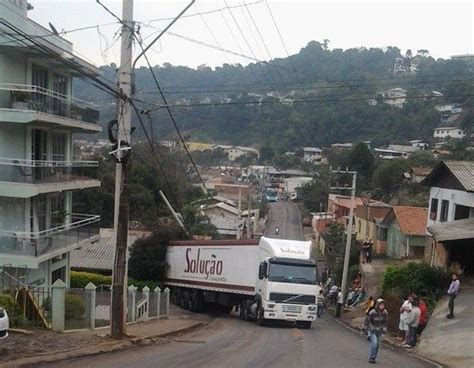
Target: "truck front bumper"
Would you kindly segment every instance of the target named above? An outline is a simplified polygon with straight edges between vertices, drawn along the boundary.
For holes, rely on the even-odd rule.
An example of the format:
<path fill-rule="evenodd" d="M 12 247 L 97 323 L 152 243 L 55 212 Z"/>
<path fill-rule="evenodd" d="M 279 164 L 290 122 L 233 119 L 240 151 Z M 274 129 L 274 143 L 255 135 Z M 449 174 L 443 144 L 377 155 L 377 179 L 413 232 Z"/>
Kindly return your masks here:
<path fill-rule="evenodd" d="M 267 303 L 263 303 L 264 313 L 264 318 L 267 319 L 283 320 L 288 321 L 312 321 L 316 320 L 317 316 L 317 309 L 316 305 L 310 305 L 290 304 L 269 302 Z"/>

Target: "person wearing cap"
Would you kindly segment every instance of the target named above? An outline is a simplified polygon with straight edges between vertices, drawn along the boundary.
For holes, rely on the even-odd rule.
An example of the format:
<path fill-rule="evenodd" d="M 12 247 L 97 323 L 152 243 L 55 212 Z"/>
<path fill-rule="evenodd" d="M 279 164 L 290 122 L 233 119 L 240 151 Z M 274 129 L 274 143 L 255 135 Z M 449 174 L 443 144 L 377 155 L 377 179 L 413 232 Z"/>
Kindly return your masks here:
<path fill-rule="evenodd" d="M 376 300 L 375 308 L 370 311 L 366 318 L 365 323 L 365 328 L 368 333 L 368 339 L 370 342 L 369 359 L 369 363 L 375 364 L 380 344 L 383 337 L 387 330 L 388 313 L 385 307 L 385 303 L 383 299 L 380 298 Z"/>

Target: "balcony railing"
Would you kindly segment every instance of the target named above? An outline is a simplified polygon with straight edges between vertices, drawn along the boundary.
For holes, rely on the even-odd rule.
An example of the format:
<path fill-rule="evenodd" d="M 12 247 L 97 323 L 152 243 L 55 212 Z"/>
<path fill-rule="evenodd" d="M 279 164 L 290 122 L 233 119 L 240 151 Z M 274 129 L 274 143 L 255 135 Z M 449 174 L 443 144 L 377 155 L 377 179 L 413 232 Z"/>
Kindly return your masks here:
<path fill-rule="evenodd" d="M 55 161 L 29 160 L 6 158 L 0 158 L 0 181 L 27 184 L 42 184 L 51 183 L 70 182 L 97 179 L 97 175 L 98 161 Z"/>
<path fill-rule="evenodd" d="M 0 254 L 16 255 L 37 257 L 63 249 L 72 245 L 99 235 L 100 229 L 100 216 L 80 214 L 72 214 L 64 216 L 66 223 L 63 225 L 37 232 L 26 232 L 6 230 L 0 230 Z"/>
<path fill-rule="evenodd" d="M 100 115 L 98 108 L 94 105 L 84 101 L 68 96 L 34 85 L 8 84 L 0 83 L 0 108 L 14 109 L 19 110 L 37 111 L 54 115 L 73 119 L 91 123 L 98 123 Z"/>

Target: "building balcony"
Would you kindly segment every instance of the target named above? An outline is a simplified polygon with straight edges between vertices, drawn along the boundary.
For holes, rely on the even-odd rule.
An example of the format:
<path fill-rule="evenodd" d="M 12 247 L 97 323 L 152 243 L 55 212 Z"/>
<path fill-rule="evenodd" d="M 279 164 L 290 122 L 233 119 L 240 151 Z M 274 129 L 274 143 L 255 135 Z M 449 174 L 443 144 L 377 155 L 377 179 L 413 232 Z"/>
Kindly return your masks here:
<path fill-rule="evenodd" d="M 33 85 L 9 84 L 0 83 L 0 122 L 5 122 L 25 124 L 37 122 L 47 123 L 75 128 L 82 130 L 98 132 L 102 130 L 99 124 L 100 114 L 98 108 L 94 105 L 84 101 Z"/>
<path fill-rule="evenodd" d="M 55 161 L 27 160 L 7 158 L 0 158 L 0 193 L 6 197 L 27 198 L 44 193 L 49 193 L 59 191 L 82 189 L 100 186 L 100 182 L 97 178 L 98 172 L 98 161 Z"/>
<path fill-rule="evenodd" d="M 15 266 L 26 266 L 30 268 L 37 268 L 40 262 L 53 258 L 77 248 L 81 246 L 98 240 L 100 231 L 100 216 L 80 214 L 70 214 L 65 216 L 65 224 L 37 232 L 28 232 L 5 230 L 0 230 L 0 255 L 3 264 Z"/>

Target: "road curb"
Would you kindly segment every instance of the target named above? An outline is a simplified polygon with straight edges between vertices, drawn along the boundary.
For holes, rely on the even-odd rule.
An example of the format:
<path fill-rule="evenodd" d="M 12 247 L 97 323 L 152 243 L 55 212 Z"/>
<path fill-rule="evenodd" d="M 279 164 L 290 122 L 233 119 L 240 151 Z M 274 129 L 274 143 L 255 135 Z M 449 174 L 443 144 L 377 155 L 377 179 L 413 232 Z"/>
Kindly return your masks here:
<path fill-rule="evenodd" d="M 415 358 L 430 364 L 437 368 L 445 368 L 446 366 L 442 364 L 432 360 L 410 351 L 405 350 L 398 345 L 388 340 L 384 339 L 382 343 L 392 348 L 402 352 Z M 359 334 L 363 330 L 353 326 L 346 322 L 341 321 L 334 317 L 328 314 L 326 314 L 334 321 L 341 326 L 347 329 Z"/>
<path fill-rule="evenodd" d="M 109 353 L 122 351 L 142 345 L 149 345 L 156 342 L 157 339 L 165 339 L 193 331 L 206 326 L 211 322 L 203 322 L 199 321 L 185 327 L 164 333 L 158 334 L 153 334 L 142 337 L 129 339 L 121 341 L 110 341 L 91 347 L 80 348 L 75 350 L 64 351 L 47 355 L 31 356 L 33 357 L 22 358 L 15 361 L 6 362 L 2 367 L 28 367 L 43 364 L 53 363 L 72 359 L 89 357 Z"/>

